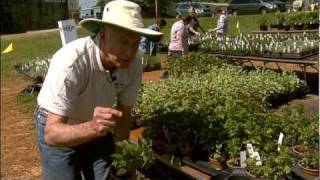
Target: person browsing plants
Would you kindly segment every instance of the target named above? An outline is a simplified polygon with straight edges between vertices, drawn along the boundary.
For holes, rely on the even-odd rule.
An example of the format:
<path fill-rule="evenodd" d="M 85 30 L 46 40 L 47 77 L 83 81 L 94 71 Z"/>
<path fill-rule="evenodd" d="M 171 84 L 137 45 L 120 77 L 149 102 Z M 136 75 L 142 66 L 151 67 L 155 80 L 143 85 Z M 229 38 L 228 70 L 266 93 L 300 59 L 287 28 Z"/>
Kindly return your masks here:
<path fill-rule="evenodd" d="M 209 29 L 208 32 L 216 32 L 218 36 L 223 36 L 227 33 L 228 25 L 227 18 L 224 11 L 222 11 L 219 7 L 216 12 L 216 13 L 218 17 L 219 18 L 217 23 L 217 27 L 213 29 Z"/>
<path fill-rule="evenodd" d="M 142 78 L 141 54 L 138 50 L 139 43 L 142 35 L 155 41 L 162 39 L 162 33 L 144 28 L 140 7 L 135 3 L 124 0 L 114 0 L 105 5 L 102 19 L 88 18 L 81 21 L 80 25 L 94 34 L 92 37 L 84 37 L 69 43 L 56 52 L 53 57 L 42 88 L 37 99 L 38 104 L 35 110 L 35 118 L 39 142 L 43 180 L 65 180 L 92 179 L 103 180 L 108 176 L 108 168 L 112 161 L 111 155 L 114 151 L 114 140 L 123 140 L 128 138 L 131 125 L 130 116 L 131 108 L 136 101 Z"/>
<path fill-rule="evenodd" d="M 139 47 L 145 53 L 149 54 L 149 56 L 156 56 L 157 47 L 157 43 L 145 37 L 142 37 Z M 156 21 L 157 22 L 153 24 L 149 26 L 148 25 L 148 30 L 149 29 L 160 32 L 161 29 L 165 27 L 167 23 L 166 20 L 161 18 Z"/>
<path fill-rule="evenodd" d="M 200 30 L 204 33 L 205 31 L 204 29 L 200 24 L 198 20 L 196 12 L 194 7 L 190 7 L 188 10 L 189 15 L 191 16 L 191 20 L 189 24 L 188 25 L 188 30 L 190 37 L 193 37 L 197 35 L 200 35 L 199 29 Z"/>
<path fill-rule="evenodd" d="M 169 50 L 168 55 L 174 57 L 178 57 L 184 54 L 185 54 L 186 51 L 188 51 L 188 37 L 187 26 L 190 22 L 191 20 L 191 16 L 189 15 L 182 15 L 181 18 L 181 20 L 176 21 L 172 26 L 170 36 L 170 41 L 168 49 Z"/>

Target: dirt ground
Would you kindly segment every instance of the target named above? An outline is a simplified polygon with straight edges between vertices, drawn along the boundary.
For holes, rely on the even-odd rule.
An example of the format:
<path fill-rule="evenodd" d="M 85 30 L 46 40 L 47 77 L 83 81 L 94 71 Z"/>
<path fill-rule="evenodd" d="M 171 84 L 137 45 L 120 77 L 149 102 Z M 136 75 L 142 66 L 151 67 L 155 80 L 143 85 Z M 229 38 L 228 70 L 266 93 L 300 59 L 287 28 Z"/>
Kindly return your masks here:
<path fill-rule="evenodd" d="M 35 124 L 32 118 L 32 114 L 27 114 L 22 111 L 16 100 L 16 95 L 31 82 L 26 81 L 18 79 L 14 82 L 5 87 L 1 87 L 1 179 L 5 180 L 22 179 L 20 180 L 36 179 L 40 179 L 40 164 L 39 160 L 38 147 L 36 143 L 36 136 L 34 128 Z"/>
<path fill-rule="evenodd" d="M 31 114 L 23 113 L 21 106 L 18 105 L 16 101 L 16 95 L 31 82 L 19 79 L 5 87 L 1 87 L 1 179 L 6 180 L 35 180 L 40 179 L 41 173 L 38 145 L 36 143 L 36 136 L 34 128 L 34 122 Z M 296 106 L 299 102 L 304 104 L 308 114 L 313 114 L 318 113 L 319 105 L 319 95 L 309 95 L 304 98 L 292 101 L 288 104 L 291 106 Z M 146 72 L 143 77 L 143 81 L 146 82 L 159 80 L 161 71 L 159 69 L 158 71 Z"/>

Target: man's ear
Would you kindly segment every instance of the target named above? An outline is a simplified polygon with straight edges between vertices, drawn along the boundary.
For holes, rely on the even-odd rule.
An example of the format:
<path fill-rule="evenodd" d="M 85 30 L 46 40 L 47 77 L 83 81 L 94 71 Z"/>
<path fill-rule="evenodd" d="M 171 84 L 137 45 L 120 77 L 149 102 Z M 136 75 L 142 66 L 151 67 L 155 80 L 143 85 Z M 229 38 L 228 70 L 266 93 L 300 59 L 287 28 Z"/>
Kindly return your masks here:
<path fill-rule="evenodd" d="M 101 27 L 103 28 L 100 28 L 99 35 L 100 33 L 100 38 L 104 38 L 105 36 L 105 27 Z"/>

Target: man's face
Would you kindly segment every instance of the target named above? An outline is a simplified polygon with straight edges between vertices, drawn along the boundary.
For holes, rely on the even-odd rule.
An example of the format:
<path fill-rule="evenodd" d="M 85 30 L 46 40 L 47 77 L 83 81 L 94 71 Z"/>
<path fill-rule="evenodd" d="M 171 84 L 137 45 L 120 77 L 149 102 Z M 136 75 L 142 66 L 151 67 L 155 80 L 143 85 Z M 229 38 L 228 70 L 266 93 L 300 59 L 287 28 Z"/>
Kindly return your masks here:
<path fill-rule="evenodd" d="M 102 28 L 100 32 L 100 50 L 103 52 L 100 52 L 102 58 L 103 64 L 107 66 L 107 68 L 113 69 L 118 68 L 128 68 L 130 64 L 130 62 L 134 59 L 137 52 L 141 37 L 141 36 L 135 33 L 117 28 Z"/>

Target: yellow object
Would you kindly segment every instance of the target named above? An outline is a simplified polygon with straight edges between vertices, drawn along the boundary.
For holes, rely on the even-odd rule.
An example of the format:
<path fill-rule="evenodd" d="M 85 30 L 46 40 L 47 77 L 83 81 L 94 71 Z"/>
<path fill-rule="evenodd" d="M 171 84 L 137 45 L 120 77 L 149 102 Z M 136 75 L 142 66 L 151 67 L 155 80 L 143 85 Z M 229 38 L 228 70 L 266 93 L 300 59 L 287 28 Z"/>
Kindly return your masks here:
<path fill-rule="evenodd" d="M 0 53 L 5 54 L 10 52 L 13 51 L 13 45 L 11 42 L 10 44 L 5 50 Z"/>
<path fill-rule="evenodd" d="M 239 34 L 240 32 L 240 28 L 239 21 L 237 21 L 236 25 L 236 29 L 238 29 Z"/>
<path fill-rule="evenodd" d="M 315 12 L 315 10 L 316 4 L 314 3 L 310 5 L 310 8 L 311 12 Z"/>

